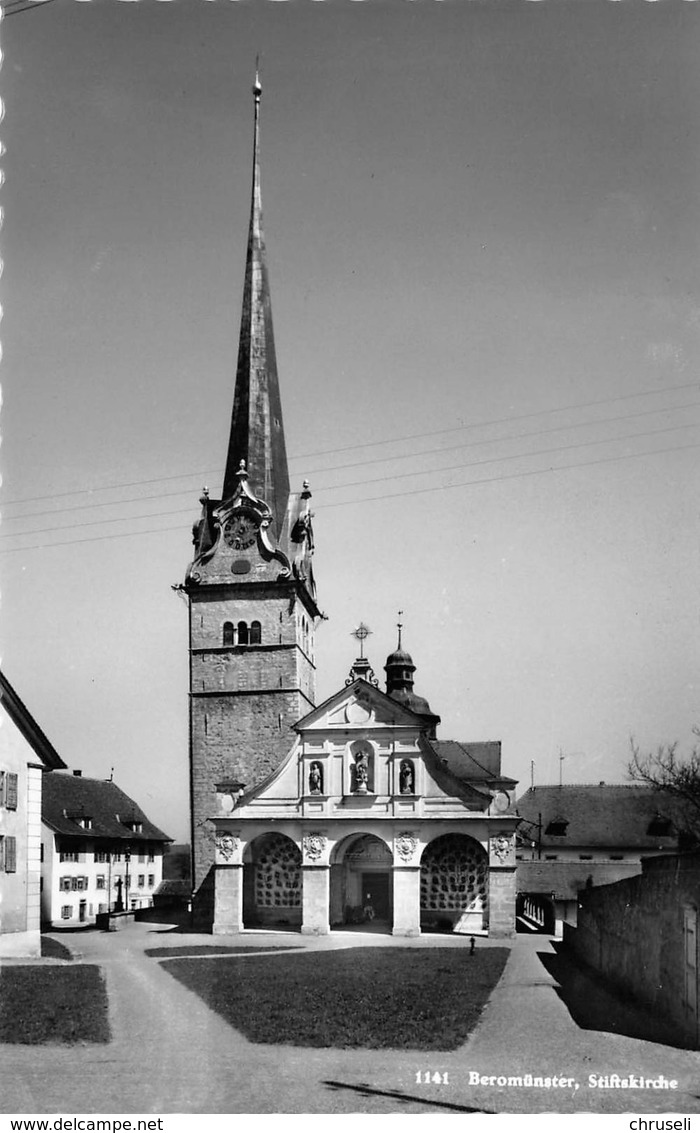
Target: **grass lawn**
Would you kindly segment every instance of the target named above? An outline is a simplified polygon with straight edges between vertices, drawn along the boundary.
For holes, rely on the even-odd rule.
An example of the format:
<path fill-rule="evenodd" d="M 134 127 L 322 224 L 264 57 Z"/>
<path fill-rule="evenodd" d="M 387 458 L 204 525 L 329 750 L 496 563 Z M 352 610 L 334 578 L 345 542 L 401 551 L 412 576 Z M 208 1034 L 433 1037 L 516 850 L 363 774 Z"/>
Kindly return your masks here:
<path fill-rule="evenodd" d="M 8 966 L 0 971 L 0 1043 L 33 1044 L 56 1043 L 73 1044 L 83 1042 L 105 1043 L 109 1041 L 108 1007 L 106 989 L 100 969 L 92 965 L 75 964 L 70 966 Z"/>
<path fill-rule="evenodd" d="M 290 946 L 254 946 L 250 947 L 240 946 L 197 945 L 191 946 L 159 947 L 145 950 L 145 954 L 153 958 L 170 958 L 185 955 L 189 956 L 243 954 L 254 952 L 273 952 L 288 951 Z"/>
<path fill-rule="evenodd" d="M 403 949 L 387 947 L 297 953 L 275 957 L 239 956 L 202 962 L 195 959 L 173 959 L 163 967 L 202 998 L 204 1002 L 252 1042 L 326 1048 L 453 1050 L 463 1044 L 473 1029 L 490 994 L 501 975 L 510 950 L 506 948 L 487 948 L 470 955 L 466 948 Z"/>

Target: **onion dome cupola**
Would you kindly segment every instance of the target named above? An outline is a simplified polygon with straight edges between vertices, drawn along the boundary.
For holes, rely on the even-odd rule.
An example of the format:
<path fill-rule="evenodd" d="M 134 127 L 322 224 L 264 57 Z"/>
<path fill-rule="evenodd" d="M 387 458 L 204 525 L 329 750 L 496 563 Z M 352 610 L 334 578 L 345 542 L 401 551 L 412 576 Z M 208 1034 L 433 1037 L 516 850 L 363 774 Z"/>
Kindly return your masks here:
<path fill-rule="evenodd" d="M 398 640 L 397 649 L 388 656 L 385 666 L 387 695 L 423 718 L 427 724 L 429 738 L 435 739 L 437 726 L 440 722 L 440 717 L 431 711 L 428 701 L 413 691 L 415 666 L 411 656 L 402 646 L 402 624 L 398 623 Z"/>

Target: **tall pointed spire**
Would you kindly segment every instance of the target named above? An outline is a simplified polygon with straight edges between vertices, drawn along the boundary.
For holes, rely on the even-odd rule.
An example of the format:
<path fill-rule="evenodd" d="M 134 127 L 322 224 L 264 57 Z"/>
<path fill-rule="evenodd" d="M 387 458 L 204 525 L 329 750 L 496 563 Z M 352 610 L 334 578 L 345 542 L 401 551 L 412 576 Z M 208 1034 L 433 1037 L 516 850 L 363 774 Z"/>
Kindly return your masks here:
<path fill-rule="evenodd" d="M 289 480 L 276 359 L 262 217 L 259 150 L 259 125 L 262 90 L 257 65 L 254 87 L 254 138 L 252 195 L 233 413 L 222 497 L 224 502 L 232 497 L 238 485 L 241 461 L 245 462 L 249 484 L 254 494 L 266 502 L 272 511 L 276 533 L 280 533 L 289 497 Z"/>

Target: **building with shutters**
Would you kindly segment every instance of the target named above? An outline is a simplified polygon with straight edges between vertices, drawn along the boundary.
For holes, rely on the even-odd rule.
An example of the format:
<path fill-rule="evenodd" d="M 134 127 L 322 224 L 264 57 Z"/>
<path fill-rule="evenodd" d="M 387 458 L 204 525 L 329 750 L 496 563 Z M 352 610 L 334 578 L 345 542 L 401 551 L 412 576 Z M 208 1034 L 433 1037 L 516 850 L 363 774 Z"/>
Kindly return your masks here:
<path fill-rule="evenodd" d="M 51 777 L 43 773 L 65 768 L 65 764 L 4 675 L 0 675 L 0 957 L 40 955 L 41 828 L 42 782 Z"/>
<path fill-rule="evenodd" d="M 130 911 L 151 907 L 162 880 L 164 847 L 172 840 L 149 820 L 140 807 L 113 782 L 88 778 L 75 772 L 47 777 L 42 804 L 42 921 L 46 926 L 72 928 L 94 924 L 99 913 Z"/>

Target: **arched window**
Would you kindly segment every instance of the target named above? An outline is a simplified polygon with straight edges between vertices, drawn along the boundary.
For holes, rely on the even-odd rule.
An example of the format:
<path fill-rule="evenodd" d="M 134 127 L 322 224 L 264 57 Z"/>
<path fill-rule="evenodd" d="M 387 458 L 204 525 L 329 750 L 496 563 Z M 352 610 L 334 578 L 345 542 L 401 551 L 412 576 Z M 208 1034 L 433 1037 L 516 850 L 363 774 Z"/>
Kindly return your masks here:
<path fill-rule="evenodd" d="M 249 633 L 247 623 L 243 621 L 240 621 L 237 626 L 238 642 L 239 645 L 249 645 Z"/>
<path fill-rule="evenodd" d="M 225 622 L 223 626 L 223 646 L 234 646 L 234 625 L 230 622 Z"/>
<path fill-rule="evenodd" d="M 253 645 L 257 644 L 261 644 L 261 623 L 258 621 L 252 621 L 250 628 L 249 644 Z"/>

